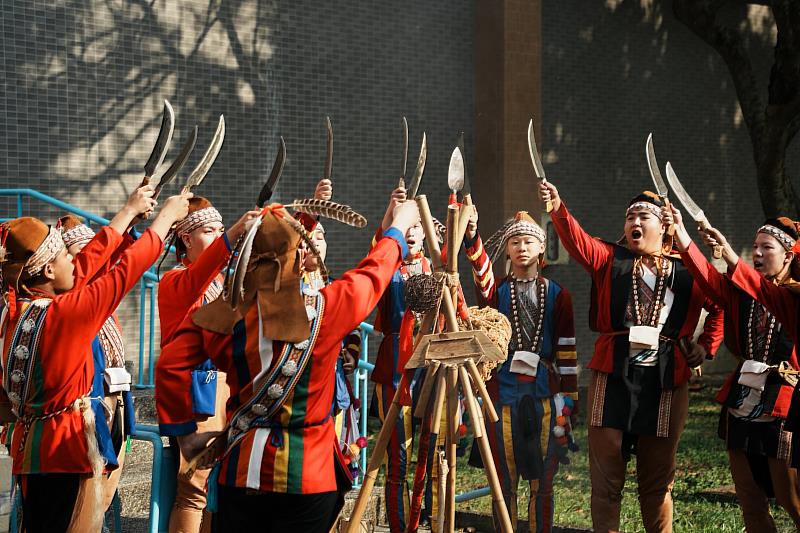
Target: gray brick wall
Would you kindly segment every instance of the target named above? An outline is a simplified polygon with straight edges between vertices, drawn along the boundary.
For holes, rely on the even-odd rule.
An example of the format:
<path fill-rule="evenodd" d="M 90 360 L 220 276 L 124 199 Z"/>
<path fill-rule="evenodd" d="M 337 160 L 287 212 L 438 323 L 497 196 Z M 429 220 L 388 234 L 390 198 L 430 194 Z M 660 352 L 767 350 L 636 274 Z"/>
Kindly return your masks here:
<path fill-rule="evenodd" d="M 326 114 L 333 120 L 335 150 L 333 172 L 336 200 L 352 205 L 370 220 L 370 227 L 362 232 L 329 224 L 330 268 L 337 275 L 363 256 L 400 172 L 401 116 L 406 115 L 411 129 L 410 169 L 412 173 L 423 128 L 428 133 L 429 153 L 426 175 L 421 191 L 428 194 L 435 214 L 443 217 L 446 198 L 446 169 L 457 132 L 465 129 L 470 150 L 473 119 L 473 2 L 341 2 L 228 0 L 224 1 L 174 0 L 107 2 L 97 1 L 2 1 L 1 69 L 0 187 L 30 187 L 104 216 L 110 216 L 139 181 L 160 122 L 161 101 L 167 97 L 176 109 L 175 152 L 193 124 L 200 126 L 197 148 L 187 167 L 196 164 L 211 138 L 220 112 L 226 115 L 227 136 L 217 163 L 198 192 L 211 198 L 230 223 L 253 202 L 271 167 L 279 134 L 287 140 L 288 162 L 275 199 L 283 202 L 311 194 L 324 168 Z M 126 300 L 121 310 L 130 357 L 138 348 L 135 318 L 138 311 L 138 288 Z M 50 221 L 60 213 L 26 201 L 25 210 Z M 14 203 L 0 199 L 0 216 L 14 216 Z"/>

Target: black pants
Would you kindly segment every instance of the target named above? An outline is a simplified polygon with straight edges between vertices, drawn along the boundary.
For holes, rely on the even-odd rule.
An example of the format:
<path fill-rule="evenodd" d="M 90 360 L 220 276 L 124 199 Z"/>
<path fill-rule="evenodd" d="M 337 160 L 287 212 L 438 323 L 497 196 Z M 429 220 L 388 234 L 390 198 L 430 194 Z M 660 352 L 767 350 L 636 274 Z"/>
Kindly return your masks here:
<path fill-rule="evenodd" d="M 30 533 L 56 533 L 65 532 L 69 527 L 79 490 L 80 474 L 68 474 L 55 473 L 51 474 L 37 474 L 18 476 L 17 480 L 22 486 L 22 495 L 23 515 L 22 519 L 23 531 Z"/>
<path fill-rule="evenodd" d="M 213 533 L 242 532 L 276 533 L 327 533 L 335 520 L 341 507 L 341 499 L 338 492 L 330 492 L 311 494 L 293 494 L 251 491 L 241 488 L 235 488 L 218 485 L 218 510 L 213 516 L 212 529 Z"/>

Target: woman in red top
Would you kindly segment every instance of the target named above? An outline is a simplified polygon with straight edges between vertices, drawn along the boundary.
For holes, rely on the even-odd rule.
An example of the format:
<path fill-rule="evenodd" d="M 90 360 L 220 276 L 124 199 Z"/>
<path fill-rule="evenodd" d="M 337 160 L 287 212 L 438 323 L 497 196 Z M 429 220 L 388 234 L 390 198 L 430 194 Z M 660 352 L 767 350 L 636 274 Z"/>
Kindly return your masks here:
<path fill-rule="evenodd" d="M 773 496 L 800 528 L 800 497 L 796 465 L 800 455 L 787 428 L 787 419 L 794 387 L 785 381 L 779 372 L 768 370 L 782 368 L 799 371 L 795 344 L 781 323 L 759 302 L 735 285 L 729 276 L 719 273 L 695 246 L 684 227 L 681 213 L 672 205 L 676 228 L 676 243 L 684 263 L 708 295 L 725 310 L 727 322 L 726 342 L 740 362 L 716 397 L 723 406 L 719 427 L 720 437 L 726 440 L 731 471 L 747 532 L 774 532 L 778 530 L 770 513 L 769 498 Z M 765 279 L 777 286 L 791 284 L 792 248 L 798 240 L 798 230 L 790 219 L 768 219 L 757 231 L 752 250 L 752 257 L 755 268 Z"/>
<path fill-rule="evenodd" d="M 194 310 L 215 300 L 221 294 L 223 277 L 220 273 L 230 257 L 231 245 L 242 235 L 247 221 L 258 215 L 258 211 L 249 211 L 225 233 L 221 214 L 205 197 L 195 196 L 190 200 L 189 213 L 174 229 L 177 235 L 176 248 L 180 264 L 163 275 L 159 283 L 158 298 L 162 350 L 174 337 L 178 326 Z M 230 395 L 223 372 L 218 372 L 209 359 L 194 369 L 192 387 L 185 392 L 192 397 L 199 433 L 221 431 L 225 424 L 225 403 Z M 174 533 L 210 532 L 210 516 L 205 515 L 207 470 L 198 470 L 190 480 L 178 475 L 176 497 L 170 517 L 169 532 Z M 185 458 L 181 455 L 181 465 L 185 465 Z"/>

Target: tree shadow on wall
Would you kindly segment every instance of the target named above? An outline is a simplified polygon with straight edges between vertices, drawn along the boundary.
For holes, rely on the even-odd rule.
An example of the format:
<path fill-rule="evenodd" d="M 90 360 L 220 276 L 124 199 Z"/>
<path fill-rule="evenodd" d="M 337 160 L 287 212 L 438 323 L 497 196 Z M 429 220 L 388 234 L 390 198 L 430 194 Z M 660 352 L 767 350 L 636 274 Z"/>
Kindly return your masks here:
<path fill-rule="evenodd" d="M 549 176 L 559 179 L 566 199 L 594 234 L 610 240 L 618 237 L 627 200 L 643 189 L 653 189 L 644 154 L 645 137 L 653 131 L 656 151 L 662 169 L 669 159 L 691 194 L 723 230 L 743 219 L 754 221 L 762 218 L 756 185 L 752 149 L 729 72 L 718 54 L 672 15 L 672 0 L 611 0 L 589 3 L 576 1 L 544 3 L 544 153 Z M 772 58 L 772 44 L 768 26 L 747 18 L 747 7 L 732 6 L 724 13 L 729 20 L 749 22 L 742 32 L 765 93 Z"/>
<path fill-rule="evenodd" d="M 256 0 L 210 1 L 207 5 L 189 1 L 152 1 L 73 0 L 64 3 L 21 1 L 2 1 L 3 29 L 0 44 L 3 56 L 2 109 L 5 113 L 5 126 L 0 133 L 0 157 L 6 164 L 2 185 L 41 188 L 55 196 L 68 198 L 78 190 L 100 192 L 116 182 L 118 191 L 130 192 L 152 147 L 161 118 L 162 99 L 170 99 L 176 111 L 174 151 L 194 124 L 201 126 L 198 145 L 187 167 L 198 161 L 211 137 L 219 114 L 227 114 L 227 142 L 242 140 L 274 143 L 270 85 L 267 72 L 271 54 L 269 38 L 276 16 L 276 1 Z M 241 172 L 243 163 L 218 165 L 214 172 L 231 179 Z"/>

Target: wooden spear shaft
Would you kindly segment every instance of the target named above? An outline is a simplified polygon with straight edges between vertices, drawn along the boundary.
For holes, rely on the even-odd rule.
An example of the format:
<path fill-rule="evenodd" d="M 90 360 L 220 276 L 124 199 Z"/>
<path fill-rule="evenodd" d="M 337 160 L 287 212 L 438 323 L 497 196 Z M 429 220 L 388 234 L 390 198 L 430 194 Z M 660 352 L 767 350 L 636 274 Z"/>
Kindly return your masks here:
<path fill-rule="evenodd" d="M 455 492 L 456 474 L 458 419 L 457 368 L 449 365 L 446 369 L 447 397 L 447 404 L 446 453 L 448 469 L 446 484 L 446 492 L 444 526 L 444 532 L 453 533 L 455 526 Z"/>
<path fill-rule="evenodd" d="M 475 439 L 478 445 L 484 467 L 490 486 L 494 508 L 499 519 L 503 533 L 513 533 L 512 525 L 509 513 L 504 500 L 501 487 L 488 440 L 484 432 L 485 421 L 473 392 L 473 389 L 467 369 L 463 365 L 458 368 L 462 391 L 472 422 Z"/>
<path fill-rule="evenodd" d="M 361 519 L 365 511 L 375 483 L 378 471 L 383 463 L 384 455 L 394 429 L 396 420 L 400 412 L 400 402 L 401 393 L 407 386 L 407 378 L 404 372 L 390 406 L 384 418 L 384 422 L 378 435 L 364 475 L 363 483 L 347 524 L 346 533 L 358 533 Z"/>
<path fill-rule="evenodd" d="M 419 209 L 421 221 L 426 238 L 426 243 L 435 271 L 442 272 L 444 268 L 441 256 L 441 252 L 426 196 L 420 195 L 415 198 Z M 455 306 L 449 290 L 443 290 L 443 305 L 448 331 L 459 331 L 456 315 Z"/>

